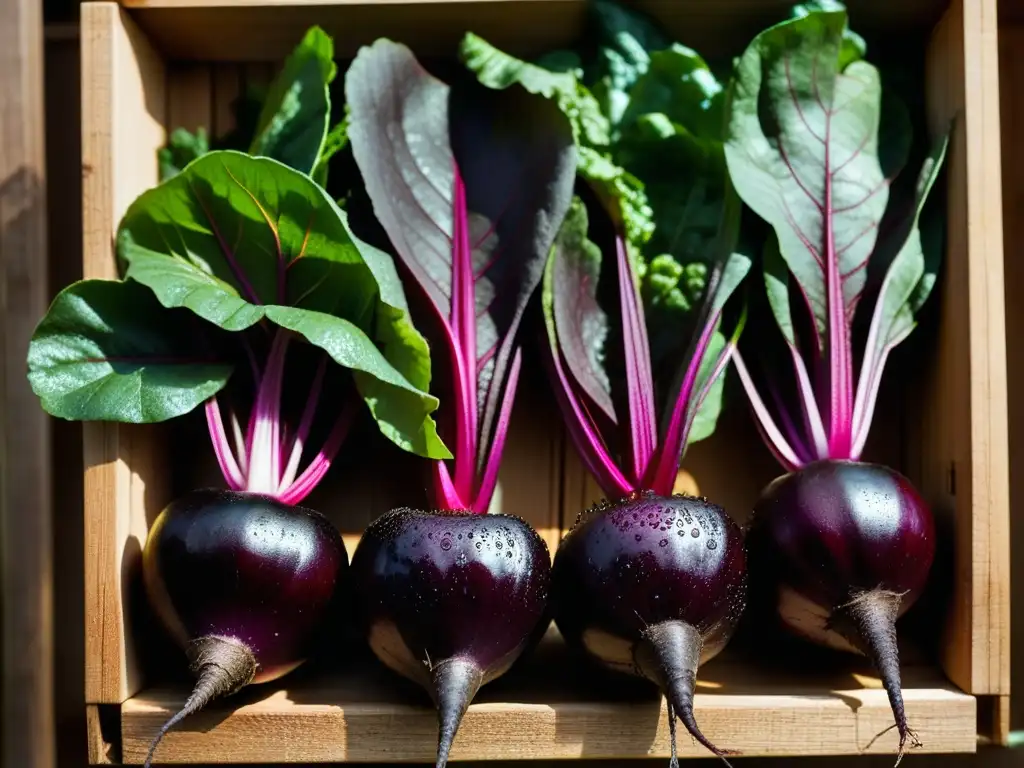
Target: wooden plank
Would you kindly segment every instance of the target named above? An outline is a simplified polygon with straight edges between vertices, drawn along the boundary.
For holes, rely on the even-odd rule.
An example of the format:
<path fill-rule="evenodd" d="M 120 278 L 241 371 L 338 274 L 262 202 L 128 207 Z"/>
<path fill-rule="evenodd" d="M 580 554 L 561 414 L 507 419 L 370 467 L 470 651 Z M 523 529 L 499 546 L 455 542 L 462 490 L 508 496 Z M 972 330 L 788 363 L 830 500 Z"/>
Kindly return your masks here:
<path fill-rule="evenodd" d="M 286 0 L 127 0 L 135 19 L 167 56 L 181 61 L 279 61 L 292 49 L 308 26 L 319 23 L 334 38 L 339 57 L 351 56 L 359 46 L 380 36 L 401 40 L 421 53 L 453 54 L 465 30 L 471 30 L 503 49 L 530 57 L 572 41 L 582 27 L 586 0 L 359 0 L 291 2 Z M 657 16 L 682 43 L 697 46 L 705 56 L 731 55 L 761 29 L 787 15 L 791 2 L 783 0 L 642 0 L 639 6 Z M 896 32 L 930 27 L 939 17 L 946 0 L 902 0 L 899 4 L 882 0 L 861 0 L 856 7 L 856 28 L 862 32 L 883 29 Z"/>
<path fill-rule="evenodd" d="M 159 763 L 271 762 L 276 763 L 431 761 L 436 747 L 436 718 L 425 696 L 400 683 L 382 667 L 359 658 L 343 669 L 299 671 L 277 685 L 253 688 L 186 720 L 165 737 L 155 757 Z M 554 630 L 518 674 L 484 687 L 468 710 L 452 750 L 452 760 L 669 757 L 668 721 L 664 703 L 648 686 L 616 687 L 610 699 L 602 676 L 568 658 L 564 647 Z M 841 667 L 813 673 L 769 672 L 763 664 L 721 657 L 702 667 L 695 704 L 698 722 L 709 739 L 747 755 L 784 755 L 893 754 L 898 743 L 887 698 L 868 666 Z M 975 699 L 951 687 L 936 671 L 908 665 L 904 670 L 904 693 L 909 717 L 927 752 L 975 752 Z M 122 706 L 122 757 L 127 764 L 141 763 L 158 728 L 183 702 L 187 692 L 180 688 L 148 690 Z M 707 757 L 706 751 L 684 734 L 677 740 L 680 757 Z"/>
<path fill-rule="evenodd" d="M 1024 58 L 1019 54 L 1024 48 L 1024 19 L 1018 25 L 1002 25 L 999 30 L 1002 156 L 1004 269 L 1007 337 L 1015 340 L 1024 336 L 1024 304 L 1019 297 L 1024 281 L 1024 262 L 1018 257 L 1019 245 L 1024 237 L 1024 148 L 1018 138 L 1024 131 Z M 1024 519 L 1024 400 L 1012 397 L 1009 402 L 1009 448 L 1012 518 L 1019 522 Z M 1019 608 L 1013 612 L 1011 632 L 1017 643 L 1016 653 L 1011 662 L 1011 689 L 1017 693 L 1009 713 L 1013 729 L 1024 729 L 1024 649 L 1019 642 L 1024 636 L 1024 611 Z M 1024 392 L 1024 348 L 1019 344 L 1007 344 L 1007 387 L 1010 392 Z M 1016 557 L 1011 566 L 1012 593 L 1019 595 L 1024 591 L 1024 558 Z M 1024 524 L 1011 525 L 1011 551 L 1024 551 Z"/>
<path fill-rule="evenodd" d="M 0 707 L 0 764 L 24 768 L 47 768 L 56 764 L 53 685 L 50 425 L 25 377 L 26 350 L 35 325 L 48 307 L 43 80 L 43 34 L 40 2 L 23 1 L 0 4 L 0 254 L 0 348 L 3 370 L 0 376 L 0 595 L 2 665 Z"/>
<path fill-rule="evenodd" d="M 109 741 L 109 737 L 104 731 L 104 725 L 100 708 L 107 705 L 88 704 L 85 711 L 86 718 L 87 748 L 88 761 L 90 765 L 105 764 L 116 764 L 120 762 L 116 754 L 116 746 Z"/>
<path fill-rule="evenodd" d="M 193 133 L 202 127 L 210 137 L 213 132 L 213 72 L 211 66 L 203 64 L 190 64 L 177 66 L 169 70 L 167 76 L 167 103 L 166 126 L 169 131 L 179 128 L 184 128 Z"/>
<path fill-rule="evenodd" d="M 236 128 L 236 118 L 234 110 L 234 102 L 243 94 L 243 79 L 244 71 L 242 66 L 234 64 L 216 65 L 213 70 L 212 117 L 212 136 L 216 138 L 223 138 Z"/>
<path fill-rule="evenodd" d="M 1009 495 L 999 110 L 998 55 L 995 0 L 955 0 L 929 42 L 927 91 L 930 128 L 937 133 L 956 119 L 948 160 L 947 232 L 944 284 L 939 291 L 942 315 L 933 365 L 929 369 L 919 421 L 920 486 L 939 514 L 952 515 L 955 569 L 951 605 L 942 647 L 942 662 L 949 677 L 965 690 L 978 695 L 1009 692 Z"/>
<path fill-rule="evenodd" d="M 88 278 L 116 277 L 112 246 L 116 225 L 133 198 L 157 182 L 157 149 L 165 142 L 164 117 L 166 106 L 164 62 L 116 3 L 86 3 L 82 5 L 82 49 L 83 275 Z M 158 466 L 157 441 L 152 440 L 152 429 L 86 422 L 83 426 L 86 622 L 86 701 L 90 703 L 120 703 L 138 690 L 142 680 L 128 626 L 130 622 L 129 585 L 134 582 L 147 529 L 147 514 L 152 516 L 167 497 L 151 467 Z"/>

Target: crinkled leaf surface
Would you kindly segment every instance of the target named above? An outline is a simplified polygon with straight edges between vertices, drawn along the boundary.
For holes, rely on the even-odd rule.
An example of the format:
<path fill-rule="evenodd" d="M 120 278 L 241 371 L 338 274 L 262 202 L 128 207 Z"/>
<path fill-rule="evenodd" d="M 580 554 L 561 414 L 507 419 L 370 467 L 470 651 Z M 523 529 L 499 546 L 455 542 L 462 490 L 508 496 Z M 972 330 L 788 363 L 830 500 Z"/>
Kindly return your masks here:
<path fill-rule="evenodd" d="M 279 162 L 232 151 L 217 151 L 204 156 L 168 182 L 142 194 L 127 211 L 118 236 L 119 253 L 127 265 L 127 276 L 149 287 L 166 308 L 184 307 L 228 331 L 245 330 L 265 318 L 275 323 L 289 307 L 349 321 L 327 326 L 331 333 L 359 329 L 361 344 L 374 338 L 390 368 L 353 366 L 364 373 L 361 389 L 369 402 L 368 376 L 381 376 L 383 390 L 373 393 L 375 414 L 382 413 L 381 429 L 398 444 L 428 456 L 437 455 L 433 422 L 427 415 L 437 407 L 437 400 L 428 394 L 431 366 L 428 346 L 411 321 L 402 285 L 391 257 L 352 236 L 343 212 L 312 179 Z M 384 375 L 401 377 L 418 395 L 395 389 Z M 306 321 L 297 329 L 300 333 L 320 327 Z M 317 330 L 317 338 L 323 340 L 327 331 Z M 338 344 L 354 344 L 341 337 Z M 405 432 L 410 423 L 419 425 Z"/>
<path fill-rule="evenodd" d="M 205 353 L 198 343 L 203 323 L 185 311 L 166 311 L 147 288 L 135 281 L 88 280 L 74 283 L 60 292 L 32 336 L 28 356 L 28 380 L 46 412 L 68 420 L 143 423 L 160 422 L 188 413 L 225 386 L 234 367 Z"/>
<path fill-rule="evenodd" d="M 127 275 L 150 287 L 166 307 L 186 307 L 227 330 L 240 330 L 260 320 L 262 304 L 290 305 L 336 314 L 367 328 L 377 291 L 372 276 L 335 203 L 310 178 L 275 160 L 227 150 L 211 152 L 191 164 L 177 176 L 141 194 L 123 217 L 118 234 L 119 255 L 128 263 Z"/>
<path fill-rule="evenodd" d="M 331 108 L 329 86 L 336 74 L 333 41 L 321 28 L 314 26 L 308 30 L 299 44 L 288 57 L 282 70 L 271 84 L 262 108 L 255 135 L 250 148 L 250 154 L 274 158 L 303 173 L 311 173 L 317 167 L 328 131 Z"/>

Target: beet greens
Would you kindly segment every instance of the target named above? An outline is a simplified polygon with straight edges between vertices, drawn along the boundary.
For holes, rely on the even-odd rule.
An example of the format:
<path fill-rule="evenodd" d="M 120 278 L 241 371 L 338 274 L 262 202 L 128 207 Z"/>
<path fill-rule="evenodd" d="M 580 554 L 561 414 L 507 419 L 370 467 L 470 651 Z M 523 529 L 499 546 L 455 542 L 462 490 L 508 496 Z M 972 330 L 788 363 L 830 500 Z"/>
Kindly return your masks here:
<path fill-rule="evenodd" d="M 390 258 L 353 237 L 339 208 L 310 178 L 274 160 L 218 150 L 200 157 L 168 180 L 140 195 L 125 213 L 116 239 L 124 280 L 85 280 L 63 289 L 36 330 L 29 349 L 29 379 L 45 410 L 55 416 L 76 420 L 153 423 L 185 415 L 203 403 L 212 444 L 227 488 L 190 490 L 170 503 L 155 520 L 143 552 L 145 584 L 152 608 L 185 653 L 197 683 L 190 697 L 158 733 L 146 763 L 169 728 L 215 699 L 251 683 L 275 679 L 302 663 L 313 633 L 324 618 L 349 562 L 340 534 L 320 513 L 298 506 L 323 479 L 364 400 L 383 434 L 405 449 L 433 459 L 449 456 L 430 417 L 438 401 L 426 392 L 430 364 L 426 343 L 410 322 L 402 289 Z M 339 396 L 321 403 L 325 392 Z"/>
<path fill-rule="evenodd" d="M 911 737 L 902 701 L 894 621 L 912 605 L 924 587 L 934 554 L 934 526 L 930 510 L 905 477 L 885 466 L 861 462 L 887 356 L 915 327 L 914 317 L 933 287 L 940 252 L 934 229 L 917 225 L 944 158 L 947 138 L 943 135 L 923 163 L 910 201 L 901 199 L 896 179 L 908 160 L 912 136 L 907 108 L 883 84 L 878 70 L 862 58 L 863 49 L 849 44 L 846 12 L 812 10 L 758 34 L 738 63 L 736 96 L 730 112 L 726 156 L 733 183 L 746 204 L 775 230 L 764 251 L 764 277 L 768 300 L 792 362 L 801 421 L 793 419 L 778 386 L 768 386 L 778 406 L 774 415 L 765 404 L 741 354 L 732 356 L 763 436 L 787 474 L 767 487 L 756 508 L 750 531 L 751 568 L 760 580 L 774 579 L 778 614 L 790 629 L 814 641 L 868 655 L 876 663 L 889 696 L 899 734 L 899 757 Z M 866 296 L 874 302 L 857 374 L 854 340 L 858 310 Z"/>
<path fill-rule="evenodd" d="M 433 328 L 435 359 L 447 357 L 449 375 L 431 388 L 448 392 L 441 431 L 453 449 L 453 462 L 433 461 L 433 511 L 396 509 L 378 518 L 366 530 L 353 559 L 355 589 L 369 646 L 385 665 L 422 685 L 434 698 L 439 720 L 437 766 L 444 766 L 461 719 L 480 686 L 503 674 L 543 630 L 551 563 L 545 543 L 525 520 L 508 514 L 487 514 L 495 488 L 523 357 L 517 334 L 526 306 L 541 280 L 544 262 L 569 204 L 575 168 L 571 126 L 554 104 L 517 87 L 496 93 L 471 83 L 451 87 L 428 73 L 405 46 L 381 39 L 360 51 L 346 75 L 350 143 L 375 215 L 426 310 L 425 328 Z"/>
<path fill-rule="evenodd" d="M 604 249 L 588 238 L 590 223 L 583 199 L 576 198 L 546 266 L 543 295 L 551 377 L 565 421 L 581 459 L 610 499 L 582 514 L 562 541 L 554 559 L 553 582 L 556 621 L 566 640 L 610 668 L 642 676 L 657 684 L 666 696 L 675 764 L 675 722 L 677 715 L 693 737 L 718 756 L 726 755 L 700 732 L 693 714 L 693 692 L 698 665 L 716 655 L 727 644 L 742 611 L 745 593 L 745 557 L 740 529 L 721 508 L 704 499 L 671 494 L 688 436 L 710 390 L 726 368 L 742 327 L 742 319 L 728 340 L 720 332 L 726 302 L 748 273 L 751 260 L 735 249 L 739 215 L 738 197 L 728 191 L 698 326 L 658 427 L 647 331 L 635 275 L 613 199 L 599 195 L 591 209 L 611 223 L 611 243 Z M 618 304 L 606 311 L 602 304 L 602 263 L 605 252 L 613 254 L 611 283 Z M 625 368 L 625 408 L 617 401 L 607 370 L 614 354 Z M 611 346 L 613 313 L 619 314 L 618 349 Z"/>

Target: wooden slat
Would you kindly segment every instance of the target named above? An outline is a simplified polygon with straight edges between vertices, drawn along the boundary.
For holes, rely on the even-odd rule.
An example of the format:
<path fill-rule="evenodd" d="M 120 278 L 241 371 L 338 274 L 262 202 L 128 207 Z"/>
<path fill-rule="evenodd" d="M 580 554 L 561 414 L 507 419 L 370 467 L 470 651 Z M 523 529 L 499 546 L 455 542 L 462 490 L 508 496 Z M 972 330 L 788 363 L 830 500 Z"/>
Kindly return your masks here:
<path fill-rule="evenodd" d="M 347 668 L 331 672 L 316 669 L 289 677 L 280 687 L 253 688 L 186 720 L 165 737 L 155 757 L 158 763 L 203 762 L 309 763 L 343 761 L 431 761 L 436 747 L 436 717 L 427 699 L 379 666 L 357 659 Z M 518 674 L 483 687 L 465 717 L 452 750 L 452 760 L 669 757 L 668 721 L 664 703 L 649 687 L 615 688 L 617 698 L 607 698 L 608 682 L 597 673 L 570 660 L 554 630 Z M 763 664 L 722 657 L 701 668 L 695 704 L 698 723 L 711 740 L 747 755 L 825 755 L 894 752 L 897 744 L 889 702 L 869 667 L 837 668 L 828 671 L 772 673 Z M 950 687 L 936 672 L 908 665 L 903 672 L 908 716 L 925 747 L 918 752 L 973 752 L 976 748 L 974 699 Z M 187 695 L 183 689 L 157 689 L 127 701 L 122 708 L 122 749 L 125 764 L 141 763 L 157 730 Z M 707 757 L 707 752 L 681 731 L 678 744 L 680 757 Z"/>
<path fill-rule="evenodd" d="M 167 102 L 166 125 L 169 132 L 180 127 L 194 133 L 201 127 L 211 136 L 213 131 L 213 71 L 210 65 L 201 64 L 177 65 L 167 72 Z"/>
<path fill-rule="evenodd" d="M 88 278 L 111 278 L 117 276 L 112 249 L 115 226 L 135 196 L 157 182 L 157 149 L 165 142 L 164 117 L 166 102 L 164 62 L 116 3 L 83 3 L 82 8 L 82 35 L 83 275 Z M 147 514 L 152 516 L 166 498 L 159 481 L 164 473 L 156 472 L 158 444 L 151 429 L 87 422 L 83 427 L 86 599 L 86 700 L 90 703 L 119 703 L 137 691 L 142 680 L 130 634 L 130 585 L 134 582 L 147 528 Z"/>
<path fill-rule="evenodd" d="M 40 2 L 10 0 L 0 5 L 0 258 L 0 446 L 0 616 L 2 620 L 0 682 L 0 764 L 24 768 L 48 768 L 55 765 L 53 676 L 50 445 L 49 423 L 25 377 L 27 347 L 34 327 L 48 306 L 43 83 L 43 34 Z"/>
<path fill-rule="evenodd" d="M 464 31 L 471 30 L 502 48 L 530 56 L 571 42 L 580 29 L 587 0 L 316 0 L 295 3 L 289 0 L 127 0 L 134 17 L 168 57 L 191 61 L 280 61 L 311 24 L 319 24 L 334 37 L 339 56 L 351 56 L 359 46 L 381 35 L 404 41 L 422 53 L 453 54 Z M 640 6 L 664 20 L 668 29 L 684 44 L 699 46 L 704 55 L 735 54 L 736 49 L 764 27 L 786 16 L 792 3 L 787 0 L 640 0 Z M 887 30 L 925 29 L 938 19 L 946 0 L 860 0 L 856 5 L 857 30 L 867 31 L 884 26 Z"/>
<path fill-rule="evenodd" d="M 216 65 L 213 70 L 212 116 L 212 136 L 222 138 L 233 130 L 236 125 L 235 114 L 233 110 L 234 102 L 243 92 L 243 69 L 240 65 L 232 64 Z"/>
<path fill-rule="evenodd" d="M 1024 303 L 1019 298 L 1024 282 L 1024 261 L 1019 256 L 1020 243 L 1024 240 L 1024 148 L 1018 138 L 1024 133 L 1024 58 L 1020 55 L 1024 48 L 1024 18 L 1017 25 L 1002 25 L 999 30 L 1003 200 L 1004 226 L 1004 269 L 1007 335 L 1010 340 L 1024 337 Z M 1016 396 L 1009 401 L 1009 444 L 1012 518 L 1017 521 L 1011 528 L 1011 552 L 1024 551 L 1024 481 L 1024 400 Z M 1010 714 L 1013 729 L 1024 729 L 1024 647 L 1020 644 L 1024 635 L 1024 610 L 1013 611 L 1011 630 L 1018 650 L 1011 664 L 1011 690 L 1015 692 Z M 1024 346 L 1010 342 L 1007 346 L 1007 384 L 1009 392 L 1024 392 Z M 1024 591 L 1024 558 L 1016 557 L 1012 564 L 1012 592 L 1019 597 Z"/>
<path fill-rule="evenodd" d="M 947 239 L 943 286 L 939 289 L 942 319 L 919 420 L 920 486 L 939 514 L 953 514 L 954 591 L 942 647 L 943 666 L 952 680 L 973 694 L 1004 694 L 1009 688 L 1009 496 L 999 111 L 996 0 L 955 0 L 933 35 L 928 52 L 928 110 L 932 131 L 944 130 L 951 119 L 956 118 L 948 159 Z"/>

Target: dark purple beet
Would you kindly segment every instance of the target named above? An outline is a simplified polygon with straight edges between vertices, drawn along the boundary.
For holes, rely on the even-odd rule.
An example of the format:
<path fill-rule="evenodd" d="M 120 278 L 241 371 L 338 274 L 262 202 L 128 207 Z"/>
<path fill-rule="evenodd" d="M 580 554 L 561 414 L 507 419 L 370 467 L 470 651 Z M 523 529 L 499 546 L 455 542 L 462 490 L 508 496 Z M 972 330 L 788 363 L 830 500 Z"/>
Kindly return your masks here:
<path fill-rule="evenodd" d="M 748 536 L 752 570 L 758 582 L 769 589 L 780 620 L 793 633 L 827 647 L 864 654 L 875 662 L 889 698 L 900 737 L 900 757 L 908 736 L 917 741 L 908 727 L 902 698 L 895 621 L 910 608 L 924 590 L 935 554 L 935 531 L 932 513 L 908 479 L 886 466 L 852 461 L 824 460 L 808 464 L 800 470 L 777 478 L 765 489 L 754 510 Z"/>
<path fill-rule="evenodd" d="M 647 678 L 659 686 L 667 698 L 673 735 L 676 714 L 693 737 L 718 756 L 727 754 L 710 743 L 699 730 L 693 714 L 693 694 L 698 666 L 718 654 L 727 644 L 743 612 L 746 590 L 746 563 L 742 530 L 722 509 L 701 498 L 677 495 L 667 498 L 647 493 L 637 494 L 617 504 L 602 503 L 583 513 L 558 547 L 553 566 L 553 598 L 556 622 L 566 641 L 611 669 Z"/>
<path fill-rule="evenodd" d="M 372 651 L 390 669 L 418 683 L 431 694 L 438 711 L 439 727 L 437 766 L 443 768 L 462 717 L 479 688 L 503 674 L 544 630 L 550 579 L 550 557 L 545 543 L 528 523 L 514 516 L 453 511 L 429 512 L 400 507 L 379 517 L 366 529 L 353 557 L 352 570 L 359 616 Z"/>
<path fill-rule="evenodd" d="M 341 536 L 325 517 L 311 509 L 283 504 L 268 496 L 204 488 L 184 495 L 163 509 L 149 533 L 143 555 L 144 582 L 150 603 L 172 637 L 184 649 L 197 683 L 183 708 L 162 727 L 146 759 L 148 765 L 161 738 L 169 729 L 216 698 L 231 694 L 249 684 L 267 682 L 287 674 L 302 663 L 314 632 L 323 621 L 349 561 Z"/>

